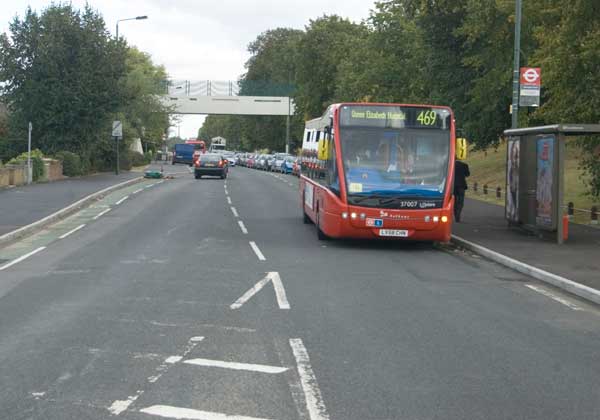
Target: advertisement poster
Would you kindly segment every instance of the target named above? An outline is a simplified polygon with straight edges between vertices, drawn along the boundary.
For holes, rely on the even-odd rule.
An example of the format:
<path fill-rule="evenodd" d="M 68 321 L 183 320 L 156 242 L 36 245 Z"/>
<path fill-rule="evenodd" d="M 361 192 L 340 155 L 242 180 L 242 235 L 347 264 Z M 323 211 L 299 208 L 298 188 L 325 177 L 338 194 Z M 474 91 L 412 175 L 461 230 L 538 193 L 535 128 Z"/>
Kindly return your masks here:
<path fill-rule="evenodd" d="M 537 139 L 537 183 L 536 198 L 537 204 L 536 223 L 541 226 L 552 227 L 552 219 L 553 179 L 554 147 L 555 141 L 554 137 L 546 137 Z"/>
<path fill-rule="evenodd" d="M 520 148 L 520 141 L 517 137 L 516 139 L 510 139 L 508 142 L 507 173 L 507 182 L 506 189 L 507 193 L 506 198 L 506 218 L 510 221 L 515 222 L 519 222 L 519 170 Z"/>

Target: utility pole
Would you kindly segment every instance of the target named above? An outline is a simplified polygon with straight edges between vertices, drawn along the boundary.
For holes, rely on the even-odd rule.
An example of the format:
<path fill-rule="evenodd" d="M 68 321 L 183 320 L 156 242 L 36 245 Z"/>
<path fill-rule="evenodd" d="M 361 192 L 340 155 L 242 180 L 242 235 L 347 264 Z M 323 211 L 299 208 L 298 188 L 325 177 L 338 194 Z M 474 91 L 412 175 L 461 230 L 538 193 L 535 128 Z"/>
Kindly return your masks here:
<path fill-rule="evenodd" d="M 520 59 L 520 38 L 522 14 L 522 0 L 515 0 L 515 33 L 514 46 L 513 81 L 512 104 L 512 128 L 518 128 L 519 91 Z"/>
<path fill-rule="evenodd" d="M 286 119 L 286 141 L 285 152 L 289 154 L 290 144 L 290 121 L 291 105 L 290 103 L 291 99 L 288 95 L 288 113 Z"/>
<path fill-rule="evenodd" d="M 32 176 L 31 155 L 31 146 L 32 126 L 32 122 L 29 122 L 28 127 L 28 155 L 27 164 L 28 176 L 27 183 L 30 184 L 32 183 Z"/>

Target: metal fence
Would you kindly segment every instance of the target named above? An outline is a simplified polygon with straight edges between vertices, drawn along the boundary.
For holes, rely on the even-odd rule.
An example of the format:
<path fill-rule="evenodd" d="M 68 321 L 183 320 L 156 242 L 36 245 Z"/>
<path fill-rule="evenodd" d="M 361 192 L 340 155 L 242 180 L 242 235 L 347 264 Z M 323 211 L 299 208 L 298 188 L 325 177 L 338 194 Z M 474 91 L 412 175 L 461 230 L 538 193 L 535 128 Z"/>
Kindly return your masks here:
<path fill-rule="evenodd" d="M 564 214 L 568 215 L 570 220 L 580 223 L 587 224 L 595 226 L 599 225 L 600 205 L 592 205 L 589 209 L 577 208 L 573 202 L 569 202 L 563 208 Z M 502 201 L 505 196 L 505 191 L 499 186 L 494 187 L 490 186 L 486 183 L 482 185 L 476 181 L 473 181 L 471 190 L 473 195 L 480 195 L 495 201 Z"/>
<path fill-rule="evenodd" d="M 280 84 L 267 81 L 254 80 L 228 81 L 198 80 L 182 80 L 172 79 L 164 82 L 165 90 L 165 94 L 172 96 L 274 96 L 291 96 L 295 90 L 295 86 L 290 84 Z"/>

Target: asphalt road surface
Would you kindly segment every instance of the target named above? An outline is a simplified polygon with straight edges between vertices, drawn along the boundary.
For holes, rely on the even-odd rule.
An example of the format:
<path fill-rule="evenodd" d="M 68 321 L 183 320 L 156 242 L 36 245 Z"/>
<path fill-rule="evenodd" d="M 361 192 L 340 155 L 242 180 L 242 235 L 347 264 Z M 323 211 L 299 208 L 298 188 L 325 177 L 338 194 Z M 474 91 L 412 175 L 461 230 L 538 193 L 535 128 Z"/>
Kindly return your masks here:
<path fill-rule="evenodd" d="M 598 308 L 479 258 L 450 248 L 388 242 L 318 241 L 314 226 L 301 223 L 296 178 L 233 167 L 227 179 L 194 179 L 184 166 L 181 177 L 116 197 L 83 215 L 90 220 L 72 222 L 67 231 L 44 233 L 44 246 L 18 262 L 16 255 L 0 262 L 0 418 L 5 419 L 234 419 L 330 420 L 524 419 L 600 419 L 600 312 Z"/>

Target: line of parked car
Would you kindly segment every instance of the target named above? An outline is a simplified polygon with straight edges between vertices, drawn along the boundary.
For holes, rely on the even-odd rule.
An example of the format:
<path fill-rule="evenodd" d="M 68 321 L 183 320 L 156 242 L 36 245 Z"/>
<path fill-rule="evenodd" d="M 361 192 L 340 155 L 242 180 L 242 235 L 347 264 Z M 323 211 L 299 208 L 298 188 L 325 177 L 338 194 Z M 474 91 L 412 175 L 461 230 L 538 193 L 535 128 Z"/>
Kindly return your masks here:
<path fill-rule="evenodd" d="M 243 153 L 236 155 L 237 159 L 236 163 L 240 166 L 261 170 L 291 174 L 298 176 L 299 175 L 300 163 L 297 157 L 284 153 L 265 154 L 247 153 Z"/>

